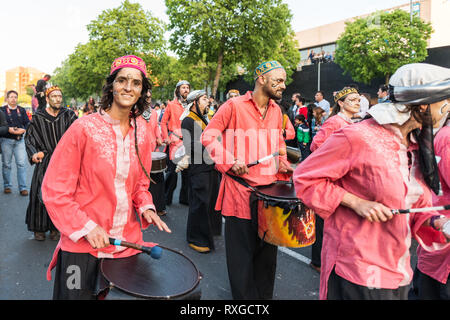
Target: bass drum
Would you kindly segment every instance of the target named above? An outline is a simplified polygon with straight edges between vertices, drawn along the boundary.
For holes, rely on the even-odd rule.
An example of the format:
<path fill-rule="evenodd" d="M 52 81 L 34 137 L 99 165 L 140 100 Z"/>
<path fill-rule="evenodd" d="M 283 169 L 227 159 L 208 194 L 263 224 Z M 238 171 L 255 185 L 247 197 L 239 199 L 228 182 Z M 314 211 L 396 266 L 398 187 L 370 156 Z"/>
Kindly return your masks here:
<path fill-rule="evenodd" d="M 162 246 L 163 253 L 160 259 L 156 260 L 145 254 L 140 254 L 126 258 L 114 259 L 102 259 L 100 263 L 99 274 L 97 281 L 97 298 L 103 300 L 200 300 L 201 296 L 200 281 L 202 277 L 201 274 L 191 260 L 180 253 Z"/>

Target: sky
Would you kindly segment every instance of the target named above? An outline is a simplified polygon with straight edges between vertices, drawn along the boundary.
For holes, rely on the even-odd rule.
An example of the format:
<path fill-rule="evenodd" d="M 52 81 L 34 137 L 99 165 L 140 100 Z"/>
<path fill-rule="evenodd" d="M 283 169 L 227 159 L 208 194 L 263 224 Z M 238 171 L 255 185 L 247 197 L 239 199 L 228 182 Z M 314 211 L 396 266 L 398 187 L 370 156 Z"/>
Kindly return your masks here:
<path fill-rule="evenodd" d="M 0 2 L 0 20 L 2 24 L 0 35 L 3 44 L 0 53 L 0 75 L 9 69 L 20 66 L 36 68 L 45 73 L 52 73 L 74 50 L 77 45 L 88 41 L 88 34 L 86 26 L 104 10 L 120 6 L 123 0 L 38 0 L 9 0 Z M 322 0 L 318 1 L 304 0 L 283 0 L 289 7 L 293 15 L 292 27 L 295 32 L 387 8 L 409 3 L 409 0 Z M 151 11 L 154 16 L 168 22 L 164 0 L 130 0 L 134 3 L 140 3 L 145 10 Z"/>

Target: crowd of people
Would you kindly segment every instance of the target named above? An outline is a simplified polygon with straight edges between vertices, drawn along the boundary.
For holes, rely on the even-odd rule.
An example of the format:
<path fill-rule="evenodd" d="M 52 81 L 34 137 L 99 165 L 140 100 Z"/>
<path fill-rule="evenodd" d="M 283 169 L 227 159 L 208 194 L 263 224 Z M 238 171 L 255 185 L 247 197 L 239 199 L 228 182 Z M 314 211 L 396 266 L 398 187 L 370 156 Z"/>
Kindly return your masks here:
<path fill-rule="evenodd" d="M 17 93 L 11 90 L 7 95 L 7 105 L 0 109 L 0 130 L 3 166 L 4 193 L 11 193 L 11 164 L 13 155 L 16 161 L 20 195 L 30 197 L 25 222 L 37 241 L 44 241 L 49 230 L 51 240 L 59 240 L 47 273 L 49 281 L 55 267 L 54 299 L 95 299 L 95 284 L 100 260 L 104 258 L 117 259 L 136 255 L 137 250 L 109 244 L 111 238 L 152 246 L 143 240 L 142 230 L 152 226 L 171 234 L 171 228 L 164 222 L 181 174 L 180 203 L 189 207 L 185 239 L 191 249 L 203 255 L 215 250 L 214 237 L 222 234 L 222 217 L 225 222 L 224 234 L 228 274 L 233 300 L 272 299 L 274 290 L 278 247 L 260 237 L 254 225 L 259 209 L 250 203 L 255 189 L 282 181 L 293 184 L 298 199 L 316 213 L 315 242 L 311 247 L 311 267 L 320 273 L 320 298 L 333 300 L 350 299 L 408 299 L 408 293 L 422 299 L 449 299 L 450 210 L 398 213 L 400 209 L 426 208 L 450 203 L 450 180 L 449 130 L 450 69 L 425 64 L 404 65 L 391 77 L 389 85 L 380 86 L 376 105 L 352 83 L 333 93 L 333 104 L 326 100 L 324 92 L 318 91 L 309 105 L 300 93 L 293 94 L 290 103 L 282 102 L 286 86 L 286 70 L 276 61 L 264 62 L 254 70 L 254 90 L 244 93 L 230 89 L 224 103 L 219 104 L 203 90 L 195 90 L 186 79 L 175 85 L 173 101 L 152 103 L 152 90 L 144 60 L 135 56 L 124 56 L 113 61 L 100 101 L 90 100 L 79 114 L 62 106 L 63 91 L 55 85 L 45 90 L 45 107 L 39 107 L 30 121 L 17 104 Z M 80 290 L 69 290 L 67 268 L 75 264 L 81 269 L 83 276 Z M 153 172 L 151 155 L 158 150 L 167 158 L 167 172 Z M 418 263 L 414 272 L 410 264 L 411 238 L 418 241 Z M 26 158 L 35 167 L 29 195 L 26 188 Z M 288 147 L 300 150 L 301 156 L 297 164 L 287 158 Z"/>

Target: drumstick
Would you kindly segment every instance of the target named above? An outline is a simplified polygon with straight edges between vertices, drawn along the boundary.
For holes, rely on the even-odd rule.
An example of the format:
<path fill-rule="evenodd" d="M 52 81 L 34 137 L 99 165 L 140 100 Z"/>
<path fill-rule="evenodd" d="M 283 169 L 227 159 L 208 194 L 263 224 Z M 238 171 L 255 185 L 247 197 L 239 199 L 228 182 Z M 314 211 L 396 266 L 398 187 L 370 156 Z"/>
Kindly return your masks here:
<path fill-rule="evenodd" d="M 273 158 L 279 155 L 280 153 L 281 152 L 276 152 L 270 155 L 260 159 L 247 165 L 248 168 L 250 168 L 258 164 Z"/>
<path fill-rule="evenodd" d="M 156 259 L 160 259 L 162 254 L 162 250 L 160 247 L 156 246 L 152 247 L 153 248 L 143 246 L 135 243 L 131 243 L 117 239 L 109 238 L 110 245 L 121 246 L 141 251 L 149 255 L 153 258 Z"/>
<path fill-rule="evenodd" d="M 396 209 L 390 211 L 395 214 L 400 214 L 415 213 L 424 212 L 435 211 L 439 211 L 450 210 L 450 204 L 448 205 L 441 206 L 435 207 L 422 208 L 406 209 Z"/>

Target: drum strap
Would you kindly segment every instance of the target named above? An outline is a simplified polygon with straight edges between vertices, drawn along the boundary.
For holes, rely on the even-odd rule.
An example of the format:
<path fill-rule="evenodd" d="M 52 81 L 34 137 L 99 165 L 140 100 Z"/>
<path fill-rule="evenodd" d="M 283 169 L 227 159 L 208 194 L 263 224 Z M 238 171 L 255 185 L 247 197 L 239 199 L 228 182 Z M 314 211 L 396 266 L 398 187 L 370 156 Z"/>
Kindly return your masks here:
<path fill-rule="evenodd" d="M 254 192 L 256 192 L 256 189 L 249 184 L 242 178 L 232 175 L 227 172 L 226 174 L 235 181 L 247 188 L 248 188 Z"/>

